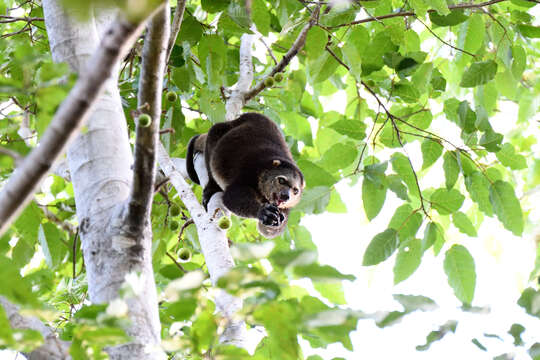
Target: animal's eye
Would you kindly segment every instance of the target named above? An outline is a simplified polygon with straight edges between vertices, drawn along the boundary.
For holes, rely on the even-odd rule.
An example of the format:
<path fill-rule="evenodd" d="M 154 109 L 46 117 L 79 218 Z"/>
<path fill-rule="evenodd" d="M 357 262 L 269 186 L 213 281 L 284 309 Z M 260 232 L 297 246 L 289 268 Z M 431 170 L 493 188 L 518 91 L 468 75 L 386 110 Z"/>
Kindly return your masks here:
<path fill-rule="evenodd" d="M 294 195 L 297 195 L 299 191 L 297 188 L 294 188 L 293 191 Z"/>
<path fill-rule="evenodd" d="M 285 185 L 287 183 L 285 179 L 283 177 L 279 177 L 278 180 L 281 185 Z"/>

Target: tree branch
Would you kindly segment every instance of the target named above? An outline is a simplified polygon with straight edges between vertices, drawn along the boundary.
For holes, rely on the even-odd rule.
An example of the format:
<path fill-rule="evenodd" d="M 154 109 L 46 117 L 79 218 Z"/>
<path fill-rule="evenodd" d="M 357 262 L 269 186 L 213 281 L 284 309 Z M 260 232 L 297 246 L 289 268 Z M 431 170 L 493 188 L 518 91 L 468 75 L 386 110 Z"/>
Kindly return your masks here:
<path fill-rule="evenodd" d="M 131 23 L 119 17 L 104 35 L 100 45 L 88 63 L 86 70 L 81 72 L 79 79 L 56 113 L 40 142 L 40 146 L 35 148 L 11 177 L 0 193 L 0 235 L 4 233 L 11 222 L 28 202 L 36 188 L 50 169 L 54 161 L 64 150 L 68 143 L 80 128 L 90 113 L 92 106 L 104 88 L 105 82 L 112 76 L 112 70 L 138 36 L 142 28 L 139 24 Z"/>
<path fill-rule="evenodd" d="M 169 41 L 167 49 L 166 59 L 166 63 L 169 63 L 170 56 L 180 30 L 186 5 L 186 0 L 178 0 L 174 15 L 170 33 Z"/>
<path fill-rule="evenodd" d="M 400 17 L 417 16 L 413 11 L 403 11 L 405 12 L 400 12 L 378 16 L 375 16 L 358 20 L 353 21 L 351 22 L 327 27 L 328 29 L 332 29 L 342 27 L 355 25 L 392 18 L 396 17 Z M 450 5 L 447 7 L 451 10 L 460 9 L 465 9 L 480 8 L 509 0 L 492 0 L 484 2 L 475 4 L 464 3 L 454 5 Z M 428 12 L 432 13 L 437 11 L 433 9 L 429 9 Z M 529 0 L 525 0 L 528 1 L 533 1 Z"/>
<path fill-rule="evenodd" d="M 295 41 L 292 46 L 283 57 L 279 63 L 272 69 L 270 73 L 258 82 L 252 89 L 245 93 L 244 98 L 244 102 L 247 102 L 259 93 L 265 88 L 264 80 L 269 77 L 274 75 L 279 72 L 285 69 L 292 59 L 303 47 L 305 43 L 308 32 L 318 20 L 320 9 L 320 3 L 312 13 L 310 18 L 307 24 L 303 28 Z"/>
<path fill-rule="evenodd" d="M 137 237 L 142 231 L 144 227 L 148 226 L 153 195 L 156 169 L 156 150 L 160 121 L 163 77 L 166 64 L 166 54 L 170 31 L 169 8 L 164 2 L 160 9 L 149 22 L 143 48 L 138 97 L 139 108 L 146 107 L 145 111 L 152 119 L 150 126 L 142 126 L 137 122 L 134 156 L 133 177 L 131 192 L 126 208 L 125 218 L 128 231 Z"/>
<path fill-rule="evenodd" d="M 55 333 L 48 327 L 35 317 L 23 316 L 19 313 L 19 308 L 4 297 L 0 295 L 0 305 L 4 310 L 12 328 L 17 329 L 29 329 L 37 331 L 44 337 L 44 344 L 30 353 L 28 358 L 38 360 L 62 360 L 71 359 L 69 352 L 69 343 L 59 340 Z"/>

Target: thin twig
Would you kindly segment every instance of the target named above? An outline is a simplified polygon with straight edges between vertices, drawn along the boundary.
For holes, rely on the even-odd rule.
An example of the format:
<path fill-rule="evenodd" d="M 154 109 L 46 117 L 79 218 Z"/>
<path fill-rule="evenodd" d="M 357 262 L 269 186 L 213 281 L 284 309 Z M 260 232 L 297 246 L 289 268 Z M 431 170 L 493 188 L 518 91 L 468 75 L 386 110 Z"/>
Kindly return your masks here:
<path fill-rule="evenodd" d="M 355 25 L 365 23 L 387 19 L 397 17 L 417 16 L 413 11 L 405 11 L 401 12 L 366 18 L 346 23 L 333 26 L 326 27 L 330 29 L 336 28 Z M 468 4 L 466 3 L 462 4 L 450 5 L 447 7 L 451 10 L 460 9 L 480 8 L 502 2 L 509 1 L 507 0 L 492 0 L 481 3 L 475 4 Z M 437 11 L 433 9 L 429 9 L 428 12 L 432 13 Z M 536 1 L 526 0 L 527 1 L 535 2 Z"/>
<path fill-rule="evenodd" d="M 175 264 L 179 269 L 185 273 L 187 272 L 180 263 L 178 263 L 176 259 L 168 252 L 166 252 L 166 254 Z"/>
<path fill-rule="evenodd" d="M 432 29 L 419 18 L 415 15 L 416 20 L 418 20 L 431 34 L 444 44 L 456 50 L 464 53 L 476 59 L 476 55 L 471 53 L 468 51 L 457 47 L 449 43 L 436 34 Z"/>
<path fill-rule="evenodd" d="M 279 72 L 283 70 L 303 47 L 305 43 L 307 36 L 308 32 L 318 20 L 318 16 L 320 11 L 320 6 L 319 4 L 312 13 L 310 18 L 307 24 L 303 28 L 295 41 L 291 47 L 281 60 L 270 72 L 270 73 L 263 78 L 249 91 L 244 95 L 245 103 L 251 99 L 259 93 L 266 87 L 264 83 L 265 79 L 274 75 Z"/>

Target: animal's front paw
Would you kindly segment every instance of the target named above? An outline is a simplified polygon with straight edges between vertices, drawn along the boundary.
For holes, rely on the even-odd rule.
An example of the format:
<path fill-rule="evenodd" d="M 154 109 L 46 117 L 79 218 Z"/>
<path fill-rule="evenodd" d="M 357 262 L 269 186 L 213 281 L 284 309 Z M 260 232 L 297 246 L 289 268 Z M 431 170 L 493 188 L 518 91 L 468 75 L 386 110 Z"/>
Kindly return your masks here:
<path fill-rule="evenodd" d="M 268 203 L 263 206 L 259 211 L 258 218 L 261 223 L 268 226 L 280 226 L 284 219 L 284 215 L 280 212 L 277 206 Z"/>

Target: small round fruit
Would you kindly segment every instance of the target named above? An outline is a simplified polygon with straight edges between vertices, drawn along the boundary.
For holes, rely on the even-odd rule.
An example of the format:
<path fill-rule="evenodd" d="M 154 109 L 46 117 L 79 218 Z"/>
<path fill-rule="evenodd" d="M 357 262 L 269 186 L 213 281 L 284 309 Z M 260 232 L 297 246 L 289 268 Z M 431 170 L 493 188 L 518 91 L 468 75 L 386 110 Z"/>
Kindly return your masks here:
<path fill-rule="evenodd" d="M 267 77 L 264 81 L 264 85 L 267 87 L 272 87 L 274 84 L 274 78 L 272 77 Z"/>
<path fill-rule="evenodd" d="M 229 217 L 228 216 L 224 216 L 220 218 L 218 222 L 218 226 L 220 229 L 227 230 L 231 225 L 231 221 Z"/>
<path fill-rule="evenodd" d="M 190 249 L 189 248 L 181 247 L 178 253 L 178 258 L 179 262 L 189 262 L 191 259 L 192 253 Z"/>
<path fill-rule="evenodd" d="M 170 215 L 174 217 L 178 216 L 180 213 L 180 207 L 178 205 L 174 204 L 170 207 Z"/>
<path fill-rule="evenodd" d="M 171 231 L 175 231 L 178 230 L 179 226 L 179 225 L 178 221 L 174 220 L 173 220 L 172 221 L 171 220 L 169 224 L 169 228 Z"/>
<path fill-rule="evenodd" d="M 169 102 L 174 102 L 176 101 L 178 97 L 176 92 L 172 91 L 168 91 L 166 94 L 166 97 Z"/>
<path fill-rule="evenodd" d="M 276 73 L 274 76 L 274 80 L 277 82 L 281 82 L 283 79 L 284 78 L 283 73 Z"/>
<path fill-rule="evenodd" d="M 141 114 L 138 118 L 138 125 L 142 127 L 147 127 L 151 125 L 152 120 L 149 114 Z"/>

